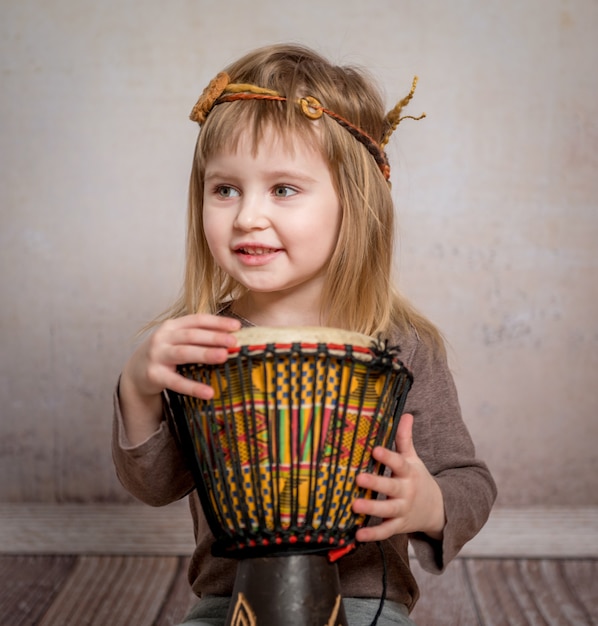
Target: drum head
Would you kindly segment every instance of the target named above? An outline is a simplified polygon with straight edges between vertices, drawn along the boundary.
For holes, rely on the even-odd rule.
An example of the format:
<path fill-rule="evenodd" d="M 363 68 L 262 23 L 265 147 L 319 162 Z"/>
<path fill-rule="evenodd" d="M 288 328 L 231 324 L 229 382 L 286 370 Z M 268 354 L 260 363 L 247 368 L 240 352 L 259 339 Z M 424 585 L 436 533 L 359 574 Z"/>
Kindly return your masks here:
<path fill-rule="evenodd" d="M 376 340 L 368 335 L 336 328 L 311 326 L 299 327 L 275 327 L 258 326 L 243 328 L 233 333 L 238 338 L 238 346 L 228 351 L 235 354 L 241 346 L 250 346 L 255 348 L 266 345 L 287 346 L 291 344 L 310 345 L 325 344 L 329 347 L 350 345 L 359 348 L 371 348 L 376 344 Z M 372 357 L 364 349 L 356 353 L 357 359 L 361 351 L 361 360 L 368 360 Z"/>

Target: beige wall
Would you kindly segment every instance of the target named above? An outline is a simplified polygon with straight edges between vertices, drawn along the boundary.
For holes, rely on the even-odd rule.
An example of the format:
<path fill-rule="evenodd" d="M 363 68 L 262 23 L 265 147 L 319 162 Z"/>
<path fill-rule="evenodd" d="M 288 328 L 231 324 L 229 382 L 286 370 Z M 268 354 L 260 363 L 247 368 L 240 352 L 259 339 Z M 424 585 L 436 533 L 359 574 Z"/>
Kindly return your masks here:
<path fill-rule="evenodd" d="M 598 504 L 598 325 L 596 245 L 598 230 L 598 4 L 592 0 L 471 1 L 339 0 L 332 2 L 233 1 L 117 2 L 23 0 L 0 5 L 0 276 L 2 349 L 0 359 L 0 501 L 78 501 L 127 499 L 113 475 L 109 451 L 112 388 L 138 327 L 175 296 L 182 270 L 186 186 L 195 129 L 186 116 L 203 86 L 223 65 L 250 48 L 274 41 L 295 40 L 314 46 L 338 61 L 363 63 L 385 84 L 389 105 L 405 93 L 415 72 L 421 79 L 410 113 L 428 113 L 425 122 L 403 124 L 392 143 L 394 189 L 402 225 L 400 265 L 402 288 L 446 333 L 464 412 L 479 449 L 499 480 L 501 504 Z"/>

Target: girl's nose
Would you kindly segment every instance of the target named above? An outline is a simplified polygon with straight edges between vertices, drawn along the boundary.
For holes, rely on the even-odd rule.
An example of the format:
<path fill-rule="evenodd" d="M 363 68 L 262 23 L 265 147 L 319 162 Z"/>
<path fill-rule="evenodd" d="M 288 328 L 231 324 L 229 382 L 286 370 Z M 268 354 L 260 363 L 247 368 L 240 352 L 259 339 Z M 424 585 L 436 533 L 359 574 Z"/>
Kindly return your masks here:
<path fill-rule="evenodd" d="M 266 228 L 269 224 L 263 200 L 256 196 L 244 195 L 239 205 L 239 209 L 235 219 L 234 226 L 242 230 L 249 230 L 262 229 Z"/>

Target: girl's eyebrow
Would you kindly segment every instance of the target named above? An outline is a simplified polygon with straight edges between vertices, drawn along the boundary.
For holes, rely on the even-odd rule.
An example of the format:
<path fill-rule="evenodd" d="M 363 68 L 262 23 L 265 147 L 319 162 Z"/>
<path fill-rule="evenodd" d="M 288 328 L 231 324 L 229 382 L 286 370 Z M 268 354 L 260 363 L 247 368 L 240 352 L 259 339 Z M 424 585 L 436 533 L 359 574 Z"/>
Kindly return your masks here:
<path fill-rule="evenodd" d="M 275 179 L 279 179 L 283 182 L 290 179 L 293 180 L 298 180 L 306 182 L 314 182 L 316 178 L 314 178 L 308 174 L 295 170 L 275 170 L 270 172 L 269 171 L 269 176 Z"/>
<path fill-rule="evenodd" d="M 204 177 L 205 180 L 214 179 L 219 179 L 230 178 L 230 174 L 226 174 L 223 172 L 216 170 L 206 170 Z"/>
<path fill-rule="evenodd" d="M 308 182 L 315 182 L 315 178 L 305 173 L 290 169 L 285 170 L 276 170 L 268 171 L 267 174 L 268 179 L 276 180 L 282 182 L 289 180 Z M 211 170 L 207 169 L 204 178 L 205 180 L 220 179 L 224 180 L 229 179 L 237 179 L 238 176 L 224 170 Z"/>

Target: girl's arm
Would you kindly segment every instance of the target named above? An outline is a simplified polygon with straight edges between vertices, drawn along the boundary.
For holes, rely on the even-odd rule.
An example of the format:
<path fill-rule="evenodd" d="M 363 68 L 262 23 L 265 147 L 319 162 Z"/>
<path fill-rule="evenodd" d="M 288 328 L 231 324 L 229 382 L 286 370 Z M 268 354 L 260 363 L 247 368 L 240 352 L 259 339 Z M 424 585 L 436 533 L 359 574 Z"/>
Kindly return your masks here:
<path fill-rule="evenodd" d="M 238 329 L 240 324 L 237 320 L 209 315 L 192 315 L 165 322 L 138 347 L 125 366 L 114 398 L 113 457 L 117 474 L 124 487 L 134 496 L 150 505 L 161 506 L 184 496 L 195 486 L 177 444 L 171 433 L 167 419 L 168 409 L 163 391 L 167 389 L 202 398 L 210 398 L 214 392 L 210 387 L 187 379 L 177 373 L 176 364 L 193 362 L 204 363 L 218 363 L 227 359 L 227 346 L 235 345 L 236 339 L 229 333 Z"/>
<path fill-rule="evenodd" d="M 410 415 L 403 416 L 398 430 L 395 451 L 377 450 L 374 454 L 388 466 L 394 476 L 359 476 L 359 483 L 387 496 L 385 500 L 368 501 L 356 500 L 355 510 L 384 518 L 380 525 L 361 529 L 357 535 L 358 540 L 369 541 L 389 537 L 398 533 L 407 533 L 422 566 L 430 571 L 441 572 L 467 541 L 477 534 L 486 521 L 496 497 L 496 485 L 484 462 L 476 458 L 474 445 L 463 421 L 454 382 L 448 366 L 445 350 L 431 346 L 417 338 L 407 338 L 397 342 L 404 348 L 401 355 L 414 377 L 414 383 L 407 400 L 406 410 Z"/>

